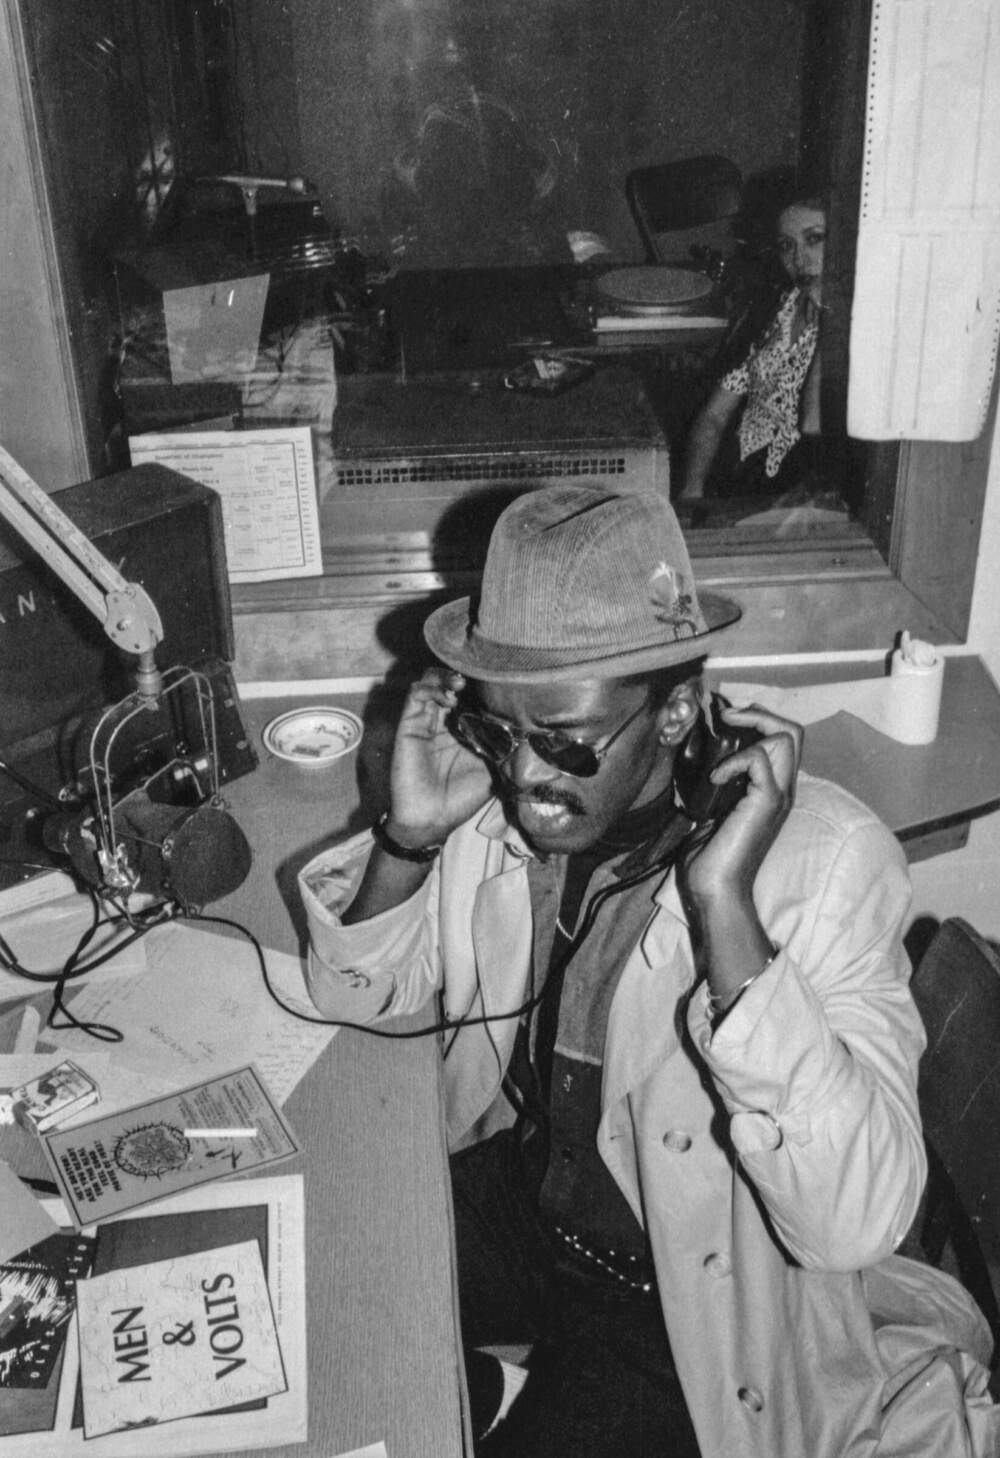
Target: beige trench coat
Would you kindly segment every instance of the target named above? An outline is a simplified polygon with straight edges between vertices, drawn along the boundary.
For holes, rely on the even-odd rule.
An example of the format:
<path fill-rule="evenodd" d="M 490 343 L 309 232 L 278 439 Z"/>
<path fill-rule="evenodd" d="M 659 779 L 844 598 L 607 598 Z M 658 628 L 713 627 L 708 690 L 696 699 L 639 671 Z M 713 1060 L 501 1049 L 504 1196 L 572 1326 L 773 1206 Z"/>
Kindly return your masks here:
<path fill-rule="evenodd" d="M 801 776 L 795 808 L 757 877 L 754 902 L 779 955 L 712 1035 L 703 986 L 697 987 L 690 938 L 672 874 L 651 895 L 649 922 L 615 989 L 607 1030 L 598 1149 L 639 1220 L 648 1228 L 671 1343 L 704 1458 L 994 1458 L 1000 1453 L 1000 1420 L 985 1391 L 990 1339 L 984 1319 L 962 1289 L 946 1276 L 893 1254 L 914 1217 L 926 1172 L 914 1087 L 924 1034 L 910 996 L 901 932 L 911 893 L 899 847 L 867 809 L 831 784 Z M 326 1016 L 366 1021 L 416 1009 L 440 987 L 449 1019 L 509 1011 L 526 997 L 532 941 L 525 847 L 494 805 L 452 835 L 426 883 L 410 901 L 369 921 L 343 928 L 337 913 L 352 897 L 372 842 L 366 833 L 313 859 L 299 878 L 311 930 L 310 989 Z M 495 1100 L 517 1028 L 513 1019 L 461 1029 L 450 1042 L 445 1068 L 448 1127 L 455 1147 L 468 1139 Z"/>

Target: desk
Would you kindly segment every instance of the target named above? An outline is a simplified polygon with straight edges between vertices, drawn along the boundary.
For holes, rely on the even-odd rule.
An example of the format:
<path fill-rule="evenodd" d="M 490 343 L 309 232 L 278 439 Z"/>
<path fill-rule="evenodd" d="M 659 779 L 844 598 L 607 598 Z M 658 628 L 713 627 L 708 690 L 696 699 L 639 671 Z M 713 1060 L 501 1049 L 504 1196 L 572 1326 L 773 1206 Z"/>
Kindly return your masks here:
<path fill-rule="evenodd" d="M 384 1438 L 389 1458 L 460 1458 L 463 1453 L 462 1380 L 453 1296 L 450 1218 L 436 1038 L 391 1042 L 343 1029 L 289 1099 L 285 1112 L 304 1145 L 305 1157 L 284 1163 L 280 1172 L 302 1169 L 305 1179 L 309 1418 L 309 1443 L 246 1453 L 279 1452 L 283 1458 L 329 1458 Z M 301 925 L 294 888 L 295 871 L 320 843 L 371 817 L 357 779 L 379 753 L 379 732 L 373 728 L 362 747 L 370 757 L 352 756 L 326 768 L 306 770 L 263 756 L 258 770 L 227 788 L 227 800 L 254 847 L 254 865 L 242 888 L 206 910 L 246 922 L 266 945 L 293 952 L 299 945 Z M 248 706 L 248 726 L 259 748 L 259 729 L 283 705 L 259 702 Z M 263 995 L 257 972 L 252 995 Z M 248 969 L 255 962 L 248 945 Z"/>
<path fill-rule="evenodd" d="M 384 1437 L 390 1458 L 459 1458 L 464 1451 L 459 1346 L 453 1296 L 450 1218 L 435 1039 L 391 1043 L 343 1029 L 291 1097 L 286 1113 L 305 1144 L 310 1440 L 282 1451 L 292 1458 L 327 1458 Z M 365 736 L 357 753 L 323 768 L 301 768 L 262 755 L 259 770 L 227 787 L 227 801 L 254 846 L 254 864 L 243 887 L 207 910 L 247 922 L 266 944 L 292 951 L 301 944 L 305 926 L 294 889 L 297 870 L 326 841 L 371 823 L 382 802 L 400 690 L 389 686 L 364 695 L 321 692 L 316 696 L 352 708 L 365 719 Z M 811 727 L 806 738 L 806 765 L 865 798 L 911 850 L 927 833 L 1000 805 L 1000 695 L 978 658 L 948 659 L 939 738 L 930 746 L 902 747 L 844 715 Z M 293 701 L 247 698 L 243 707 L 248 731 L 258 747 L 263 726 Z M 820 670 L 783 666 L 739 671 L 739 677 L 785 682 Z M 872 665 L 835 665 L 826 674 L 871 673 Z"/>
<path fill-rule="evenodd" d="M 961 845 L 970 820 L 1000 807 L 1000 693 L 980 658 L 972 654 L 947 657 L 938 735 L 932 744 L 914 746 L 897 743 L 852 715 L 843 712 L 806 728 L 803 768 L 837 782 L 870 806 L 899 838 L 911 862 Z M 714 672 L 714 679 L 791 686 L 877 676 L 877 663 L 840 662 L 821 665 L 776 664 L 766 668 L 747 667 Z"/>
<path fill-rule="evenodd" d="M 388 317 L 389 349 L 383 367 L 405 371 L 407 377 L 426 372 L 494 369 L 501 372 L 533 351 L 614 354 L 635 352 L 680 353 L 694 349 L 703 357 L 717 348 L 725 331 L 701 327 L 646 329 L 647 319 L 623 335 L 593 329 L 594 316 L 615 312 L 594 288 L 598 274 L 618 267 L 539 266 L 401 270 L 385 287 L 383 301 Z"/>

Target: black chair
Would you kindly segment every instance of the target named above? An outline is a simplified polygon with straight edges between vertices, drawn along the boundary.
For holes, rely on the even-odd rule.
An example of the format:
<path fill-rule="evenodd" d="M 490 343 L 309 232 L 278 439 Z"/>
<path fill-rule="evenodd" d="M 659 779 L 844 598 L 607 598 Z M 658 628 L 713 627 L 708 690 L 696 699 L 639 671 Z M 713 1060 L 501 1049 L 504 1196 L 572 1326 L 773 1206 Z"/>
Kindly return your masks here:
<path fill-rule="evenodd" d="M 944 920 L 918 962 L 911 986 L 928 1035 L 928 1045 L 920 1065 L 919 1097 L 930 1168 L 926 1197 L 913 1234 L 920 1252 L 932 1263 L 951 1270 L 974 1296 L 991 1326 L 997 1348 L 991 1386 L 996 1397 L 1000 1388 L 1000 1153 L 997 1132 L 1000 1127 L 1000 952 L 962 919 Z"/>
<path fill-rule="evenodd" d="M 691 263 L 691 258 L 678 258 L 672 251 L 682 246 L 691 247 L 691 232 L 729 221 L 739 213 L 742 199 L 742 178 L 738 166 L 720 155 L 702 155 L 634 169 L 627 174 L 625 185 L 626 197 L 641 238 L 648 263 Z"/>

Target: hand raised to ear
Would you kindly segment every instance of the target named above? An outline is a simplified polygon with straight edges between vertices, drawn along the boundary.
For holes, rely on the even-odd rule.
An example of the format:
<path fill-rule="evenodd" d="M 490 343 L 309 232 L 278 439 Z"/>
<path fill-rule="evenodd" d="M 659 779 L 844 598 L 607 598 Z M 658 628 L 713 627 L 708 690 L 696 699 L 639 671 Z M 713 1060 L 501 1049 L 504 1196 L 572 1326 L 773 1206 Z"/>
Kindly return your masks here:
<path fill-rule="evenodd" d="M 712 784 L 723 785 L 746 776 L 746 789 L 728 815 L 701 834 L 695 833 L 682 864 L 682 879 L 685 898 L 698 916 L 708 912 L 714 903 L 729 896 L 749 903 L 757 872 L 792 808 L 804 737 L 803 727 L 755 705 L 742 709 L 725 708 L 721 713 L 728 724 L 755 728 L 762 738 L 725 758 L 711 773 Z"/>
<path fill-rule="evenodd" d="M 484 762 L 458 742 L 448 727 L 448 717 L 455 708 L 464 682 L 462 676 L 444 668 L 431 668 L 411 687 L 396 732 L 390 776 L 390 828 L 408 845 L 441 844 L 456 827 L 488 801 L 493 788 L 490 773 Z"/>

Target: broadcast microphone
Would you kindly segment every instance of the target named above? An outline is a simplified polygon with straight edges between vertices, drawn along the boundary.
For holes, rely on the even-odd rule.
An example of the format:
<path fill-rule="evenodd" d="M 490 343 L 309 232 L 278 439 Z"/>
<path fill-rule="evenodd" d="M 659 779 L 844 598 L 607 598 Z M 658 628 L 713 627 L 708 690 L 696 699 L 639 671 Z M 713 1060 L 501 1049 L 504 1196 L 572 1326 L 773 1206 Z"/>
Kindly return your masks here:
<path fill-rule="evenodd" d="M 119 899 L 135 892 L 178 903 L 191 912 L 235 890 L 247 876 L 252 860 L 249 844 L 221 798 L 218 705 L 231 703 L 234 693 L 226 666 L 219 662 L 201 671 L 178 667 L 164 670 L 160 695 L 154 699 L 137 691 L 102 712 L 91 727 L 82 723 L 77 733 L 88 745 L 87 761 L 75 781 L 61 791 L 62 806 L 41 823 L 41 839 L 48 850 L 69 858 L 80 877 L 103 894 Z"/>
<path fill-rule="evenodd" d="M 41 830 L 47 848 L 69 856 L 82 877 L 101 892 L 121 898 L 137 890 L 196 909 L 238 887 L 249 872 L 252 852 L 242 832 L 226 811 L 221 795 L 220 717 L 230 713 L 237 697 L 226 665 L 158 669 L 154 654 L 164 635 L 157 608 L 139 582 L 127 581 L 11 456 L 0 446 L 0 511 L 102 624 L 113 644 L 138 659 L 135 691 L 102 712 L 89 734 L 79 734 L 88 751 L 77 781 L 59 795 L 65 804 Z"/>
<path fill-rule="evenodd" d="M 212 797 L 193 807 L 158 803 L 151 798 L 148 784 L 131 791 L 111 811 L 115 853 L 111 855 L 106 826 L 92 805 L 75 812 L 61 811 L 49 816 L 42 826 L 42 841 L 49 851 L 68 858 L 83 881 L 101 893 L 119 899 L 139 892 L 161 901 L 175 901 L 191 913 L 239 888 L 249 871 L 253 857 L 245 835 L 219 799 Z"/>

